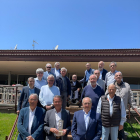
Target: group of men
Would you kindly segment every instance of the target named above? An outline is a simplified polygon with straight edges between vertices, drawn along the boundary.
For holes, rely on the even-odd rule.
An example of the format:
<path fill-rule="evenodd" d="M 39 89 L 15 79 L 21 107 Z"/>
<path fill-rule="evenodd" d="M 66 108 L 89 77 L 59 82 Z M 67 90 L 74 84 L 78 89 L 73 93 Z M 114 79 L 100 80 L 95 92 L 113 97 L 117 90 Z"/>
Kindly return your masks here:
<path fill-rule="evenodd" d="M 53 69 L 50 63 L 46 64 L 46 73 L 42 68 L 38 68 L 36 71 L 37 78 L 29 77 L 28 80 L 28 86 L 24 87 L 21 93 L 18 105 L 17 113 L 19 114 L 18 124 L 18 128 L 19 132 L 18 140 L 43 140 L 44 138 L 47 140 L 58 140 L 56 139 L 67 140 L 67 134 L 71 131 L 72 136 L 74 140 L 99 140 L 102 136 L 102 140 L 108 140 L 110 134 L 111 140 L 117 140 L 117 136 L 120 140 L 124 139 L 124 134 L 123 125 L 126 120 L 126 111 L 128 102 L 136 112 L 138 112 L 136 108 L 135 103 L 133 99 L 133 94 L 128 83 L 123 82 L 122 72 L 116 70 L 117 66 L 116 62 L 111 62 L 109 66 L 110 68 L 110 72 L 104 69 L 104 61 L 99 61 L 97 70 L 91 69 L 90 63 L 86 63 L 86 69 L 85 74 L 83 79 L 79 81 L 77 79 L 77 75 L 73 74 L 71 83 L 69 79 L 66 75 L 68 70 L 64 67 L 60 68 L 60 63 L 56 62 Z M 70 102 L 74 102 L 77 104 L 82 103 L 83 109 L 74 113 L 73 121 L 71 127 L 70 116 L 69 111 L 65 110 L 67 104 L 68 98 Z M 59 122 L 63 119 L 63 127 L 61 135 L 59 135 Z"/>

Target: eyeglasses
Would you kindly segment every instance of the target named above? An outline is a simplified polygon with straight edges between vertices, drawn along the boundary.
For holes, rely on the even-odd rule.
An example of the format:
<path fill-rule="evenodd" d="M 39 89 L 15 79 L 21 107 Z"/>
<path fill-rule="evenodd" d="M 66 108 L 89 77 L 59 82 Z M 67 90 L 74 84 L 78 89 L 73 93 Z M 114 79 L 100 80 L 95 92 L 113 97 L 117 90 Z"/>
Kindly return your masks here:
<path fill-rule="evenodd" d="M 50 68 L 52 67 L 48 67 L 46 68 Z"/>
<path fill-rule="evenodd" d="M 110 67 L 115 67 L 115 65 L 111 65 Z"/>

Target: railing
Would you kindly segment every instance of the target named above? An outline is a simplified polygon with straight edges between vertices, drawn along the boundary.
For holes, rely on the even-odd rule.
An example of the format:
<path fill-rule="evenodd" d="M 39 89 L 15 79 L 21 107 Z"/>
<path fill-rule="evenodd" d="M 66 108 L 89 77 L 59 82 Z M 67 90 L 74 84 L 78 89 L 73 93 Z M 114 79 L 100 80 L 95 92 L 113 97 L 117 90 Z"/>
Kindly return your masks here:
<path fill-rule="evenodd" d="M 130 105 L 129 104 L 128 110 L 129 110 L 128 114 L 128 118 L 127 121 L 135 133 L 138 137 L 140 140 L 140 135 L 135 129 L 132 125 L 131 121 L 130 120 L 131 117 L 133 117 L 140 126 L 140 122 L 138 120 L 131 111 L 130 109 Z M 135 111 L 138 117 L 140 117 L 140 113 L 136 110 Z M 132 133 L 131 135 L 133 136 Z"/>
<path fill-rule="evenodd" d="M 0 103 L 4 105 L 13 104 L 15 105 L 15 112 L 17 109 L 17 103 L 18 105 L 17 99 L 18 99 L 20 95 L 18 94 L 19 90 L 19 87 L 21 90 L 23 86 L 12 86 L 4 85 L 0 85 Z"/>
<path fill-rule="evenodd" d="M 13 134 L 15 130 L 16 126 L 17 128 L 18 115 L 17 116 L 11 131 L 8 137 L 7 135 L 5 138 L 5 140 L 11 140 L 13 136 Z M 15 136 L 14 135 L 14 140 L 18 139 L 17 138 L 18 131 L 17 129 Z"/>
<path fill-rule="evenodd" d="M 134 98 L 135 101 L 137 106 L 140 106 L 140 90 L 132 90 Z"/>

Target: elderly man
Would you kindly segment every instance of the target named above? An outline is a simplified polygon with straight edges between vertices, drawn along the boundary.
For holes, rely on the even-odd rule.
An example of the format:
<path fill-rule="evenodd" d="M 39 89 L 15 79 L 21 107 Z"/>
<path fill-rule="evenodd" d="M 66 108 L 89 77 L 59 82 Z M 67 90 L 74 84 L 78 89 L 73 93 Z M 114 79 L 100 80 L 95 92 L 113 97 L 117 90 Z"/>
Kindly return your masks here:
<path fill-rule="evenodd" d="M 73 139 L 74 140 L 100 140 L 100 139 L 102 132 L 102 125 L 101 121 L 100 114 L 98 114 L 94 111 L 91 109 L 92 105 L 92 99 L 88 97 L 84 97 L 86 98 L 83 98 L 82 102 L 83 108 L 83 110 L 78 111 L 74 113 L 74 115 L 73 119 L 71 132 Z"/>
<path fill-rule="evenodd" d="M 47 63 L 45 67 L 46 67 L 46 72 L 44 72 L 43 77 L 43 79 L 47 81 L 47 77 L 50 75 L 53 75 L 56 80 L 56 75 L 52 72 L 51 71 L 52 65 L 49 63 Z M 54 83 L 55 85 L 55 82 Z"/>
<path fill-rule="evenodd" d="M 97 83 L 105 92 L 105 82 L 101 79 L 99 79 L 100 75 L 100 71 L 98 70 L 94 70 L 94 73 L 97 77 Z M 87 84 L 88 86 L 90 83 L 90 79 Z"/>
<path fill-rule="evenodd" d="M 115 74 L 119 71 L 116 70 L 117 66 L 117 63 L 113 61 L 109 64 L 109 66 L 111 71 L 106 74 L 105 78 L 105 82 L 107 87 L 111 84 L 114 83 L 115 79 L 114 80 Z"/>
<path fill-rule="evenodd" d="M 28 107 L 29 106 L 28 99 L 31 94 L 37 94 L 39 97 L 40 90 L 34 86 L 35 81 L 33 77 L 29 77 L 28 80 L 28 86 L 23 87 L 20 97 L 18 102 L 17 113 L 19 113 L 21 109 L 21 108 Z M 37 105 L 37 106 L 41 107 L 41 105 L 39 101 Z"/>
<path fill-rule="evenodd" d="M 81 85 L 77 80 L 77 75 L 73 74 L 75 75 L 72 75 L 71 88 L 72 92 L 71 93 L 71 102 L 74 102 L 75 104 L 79 104 L 79 99 L 80 93 L 82 86 Z"/>
<path fill-rule="evenodd" d="M 37 78 L 36 76 L 35 81 L 35 87 L 39 89 L 41 89 L 42 86 L 47 84 L 46 80 L 43 79 L 43 74 L 44 70 L 42 68 L 38 68 L 36 71 Z"/>
<path fill-rule="evenodd" d="M 62 109 L 62 100 L 61 96 L 54 96 L 53 100 L 54 108 L 54 109 L 47 111 L 46 114 L 44 121 L 44 130 L 46 134 L 46 140 L 67 140 L 67 135 L 70 131 L 71 129 L 70 114 L 68 110 Z M 60 127 L 60 121 L 63 121 L 63 123 L 62 127 Z"/>
<path fill-rule="evenodd" d="M 38 97 L 38 95 L 36 94 L 31 94 L 29 97 L 29 105 L 31 106 L 21 109 L 18 119 L 18 123 L 17 126 L 19 133 L 17 140 L 44 140 L 43 133 L 44 122 L 45 110 L 43 108 L 37 107 Z"/>
<path fill-rule="evenodd" d="M 79 81 L 82 83 L 83 83 L 83 87 L 85 87 L 86 86 L 90 76 L 91 75 L 94 73 L 94 69 L 91 69 L 91 64 L 89 63 L 86 64 L 86 69 L 84 78 Z"/>
<path fill-rule="evenodd" d="M 102 61 L 101 60 L 98 64 L 98 70 L 100 71 L 100 75 L 99 79 L 105 80 L 106 73 L 109 72 L 105 69 L 104 68 L 104 62 Z"/>
<path fill-rule="evenodd" d="M 99 113 L 101 114 L 102 124 L 102 140 L 108 140 L 109 134 L 109 132 L 111 136 L 111 140 L 117 140 L 118 133 L 118 129 L 119 131 L 123 129 L 123 125 L 126 120 L 126 114 L 125 107 L 123 101 L 120 97 L 115 95 L 116 89 L 115 85 L 114 84 L 110 84 L 108 87 L 108 94 L 101 97 L 98 104 L 97 109 L 97 113 Z"/>
<path fill-rule="evenodd" d="M 63 108 L 65 109 L 67 102 L 67 98 L 68 100 L 71 94 L 71 86 L 70 81 L 66 75 L 67 71 L 68 70 L 64 67 L 62 67 L 61 70 L 61 75 L 56 78 L 56 86 L 58 86 L 60 90 L 60 94 L 61 94 L 63 100 L 62 107 Z"/>
<path fill-rule="evenodd" d="M 81 98 L 82 99 L 85 97 L 90 97 L 92 100 L 92 108 L 95 112 L 96 110 L 99 99 L 103 94 L 104 96 L 104 91 L 100 86 L 96 84 L 97 80 L 97 76 L 93 74 L 93 75 L 90 76 L 90 85 L 87 85 L 83 90 Z"/>
<path fill-rule="evenodd" d="M 53 73 L 57 76 L 56 77 L 60 76 L 61 73 L 60 72 L 61 68 L 60 70 L 60 63 L 58 62 L 57 61 L 54 65 L 55 68 L 52 68 L 51 71 Z"/>
<path fill-rule="evenodd" d="M 125 107 L 125 109 L 127 109 L 127 105 L 130 104 L 133 109 L 138 113 L 137 109 L 136 104 L 133 97 L 133 93 L 130 88 L 130 85 L 127 83 L 122 81 L 122 79 L 123 77 L 121 72 L 117 72 L 115 75 L 115 80 L 114 84 L 116 87 L 116 92 L 115 94 L 123 99 Z M 118 136 L 119 140 L 125 139 L 124 138 L 124 131 L 122 128 L 122 130 L 118 132 Z M 106 92 L 107 95 L 108 91 L 108 89 Z"/>
<path fill-rule="evenodd" d="M 47 110 L 49 110 L 53 108 L 53 97 L 56 95 L 60 95 L 60 93 L 59 88 L 53 85 L 54 83 L 54 76 L 53 75 L 49 75 L 47 78 L 48 85 L 42 86 L 40 92 L 39 96 L 39 100 L 43 107 Z"/>

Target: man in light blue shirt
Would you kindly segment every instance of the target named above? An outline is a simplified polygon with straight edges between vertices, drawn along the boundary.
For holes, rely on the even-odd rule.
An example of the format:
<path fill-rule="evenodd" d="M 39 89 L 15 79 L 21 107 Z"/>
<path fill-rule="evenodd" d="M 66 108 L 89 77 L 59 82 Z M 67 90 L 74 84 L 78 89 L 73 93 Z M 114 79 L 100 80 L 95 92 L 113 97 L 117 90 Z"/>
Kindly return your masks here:
<path fill-rule="evenodd" d="M 56 95 L 60 95 L 60 93 L 59 88 L 53 85 L 54 83 L 54 76 L 53 75 L 49 75 L 47 78 L 48 85 L 42 86 L 40 92 L 39 96 L 39 100 L 43 107 L 47 110 L 49 110 L 53 108 L 53 97 Z"/>
<path fill-rule="evenodd" d="M 117 140 L 118 134 L 118 129 L 119 131 L 123 129 L 124 122 L 126 121 L 126 113 L 124 104 L 123 99 L 118 96 L 115 95 L 116 89 L 115 85 L 114 84 L 110 84 L 108 87 L 108 90 L 109 94 L 105 95 L 100 98 L 98 103 L 97 110 L 96 112 L 101 114 L 102 124 L 102 140 L 108 140 L 109 134 L 109 132 L 111 136 L 111 140 Z"/>
<path fill-rule="evenodd" d="M 51 71 L 52 65 L 49 63 L 47 63 L 46 66 L 46 72 L 44 72 L 43 77 L 44 81 L 45 79 L 47 83 L 47 78 L 49 75 L 53 75 L 56 80 L 56 75 L 52 72 Z M 55 86 L 55 81 L 54 84 Z"/>
<path fill-rule="evenodd" d="M 43 74 L 44 70 L 42 68 L 38 68 L 36 71 L 36 73 L 37 77 L 33 79 L 35 80 L 35 85 L 34 85 L 36 88 L 41 89 L 42 86 L 47 84 L 46 80 L 43 79 Z"/>
<path fill-rule="evenodd" d="M 115 74 L 119 71 L 116 70 L 117 66 L 117 63 L 113 61 L 112 61 L 109 66 L 111 71 L 106 74 L 105 78 L 105 82 L 107 87 L 111 84 L 114 83 L 115 79 L 114 80 Z"/>
<path fill-rule="evenodd" d="M 85 73 L 84 78 L 79 81 L 82 83 L 83 83 L 83 87 L 85 87 L 86 86 L 90 76 L 91 75 L 94 73 L 94 69 L 91 69 L 91 65 L 92 64 L 88 63 L 84 66 L 86 66 L 86 70 Z"/>

